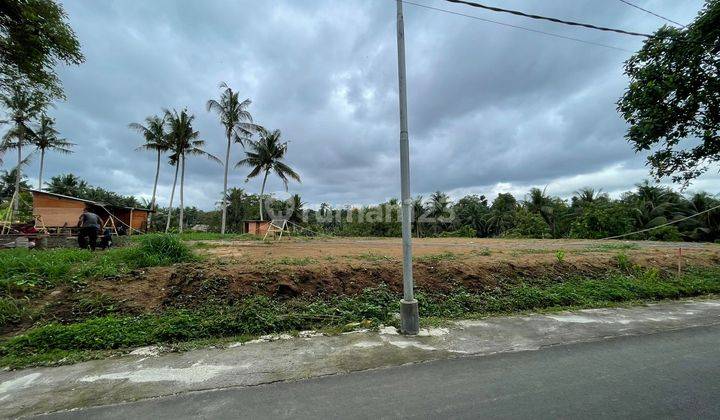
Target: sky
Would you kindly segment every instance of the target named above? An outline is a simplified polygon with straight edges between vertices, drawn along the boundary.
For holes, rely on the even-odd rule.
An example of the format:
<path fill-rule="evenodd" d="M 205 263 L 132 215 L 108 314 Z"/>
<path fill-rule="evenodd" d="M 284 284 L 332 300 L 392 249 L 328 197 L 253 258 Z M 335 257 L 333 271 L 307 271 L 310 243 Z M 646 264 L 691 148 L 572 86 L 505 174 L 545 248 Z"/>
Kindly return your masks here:
<path fill-rule="evenodd" d="M 101 0 L 62 0 L 69 20 L 81 43 L 87 61 L 79 66 L 61 66 L 58 70 L 68 98 L 50 111 L 62 135 L 77 145 L 72 156 L 50 154 L 46 159 L 46 177 L 71 172 L 93 184 L 121 193 L 150 199 L 155 169 L 155 155 L 135 150 L 144 139 L 126 126 L 169 108 L 186 109 L 196 116 L 195 123 L 209 152 L 222 157 L 226 141 L 216 115 L 205 111 L 206 100 L 219 97 L 222 80 L 253 102 L 249 109 L 257 123 L 271 129 L 280 129 L 289 146 L 286 162 L 300 174 L 303 183 L 290 182 L 289 193 L 299 193 L 310 208 L 324 201 L 337 206 L 377 203 L 399 196 L 399 134 L 395 0 Z M 521 199 L 530 187 L 546 188 L 549 194 L 567 197 L 585 185 L 616 195 L 648 177 L 644 156 L 636 155 L 623 136 L 627 128 L 615 107 L 627 84 L 622 65 L 642 44 L 641 38 L 576 28 L 477 9 L 440 0 L 414 0 L 417 3 L 627 50 L 623 51 L 540 34 L 406 4 L 405 11 L 412 194 L 426 195 L 440 189 L 457 199 L 467 194 L 484 194 L 491 198 L 501 192 L 511 192 Z M 484 0 L 486 4 L 640 32 L 651 32 L 667 22 L 615 0 Z M 222 195 L 223 167 L 209 160 L 194 156 L 187 161 L 185 204 L 211 210 Z M 690 23 L 702 5 L 702 0 L 635 0 L 637 4 L 679 22 Z M 231 168 L 229 185 L 259 193 L 261 178 L 245 182 L 249 168 Z M 167 205 L 174 173 L 163 158 L 158 193 L 159 206 Z M 720 193 L 716 170 L 695 182 L 690 189 Z M 270 176 L 267 189 L 280 198 L 288 196 L 278 178 Z M 27 169 L 30 181 L 36 184 L 39 159 L 35 158 Z M 242 147 L 233 145 L 230 165 L 242 158 Z"/>

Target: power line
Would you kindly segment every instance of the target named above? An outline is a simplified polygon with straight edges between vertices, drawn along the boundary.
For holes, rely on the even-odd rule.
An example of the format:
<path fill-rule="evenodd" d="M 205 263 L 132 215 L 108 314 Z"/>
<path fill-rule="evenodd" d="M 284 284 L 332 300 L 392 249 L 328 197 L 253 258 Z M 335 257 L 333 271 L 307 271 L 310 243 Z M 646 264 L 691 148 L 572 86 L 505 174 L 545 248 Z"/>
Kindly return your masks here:
<path fill-rule="evenodd" d="M 621 235 L 613 236 L 600 239 L 605 240 L 616 239 L 649 231 L 681 222 L 718 209 L 720 209 L 720 205 L 718 205 L 713 207 L 689 216 L 674 220 L 660 225 L 645 229 Z"/>
<path fill-rule="evenodd" d="M 403 3 L 436 11 L 470 18 L 485 22 L 522 30 L 567 40 L 579 42 L 596 46 L 618 50 L 626 52 L 634 52 L 623 48 L 600 43 L 548 32 L 543 31 L 497 21 L 457 12 L 445 9 L 434 7 L 405 0 L 403 0 Z"/>
<path fill-rule="evenodd" d="M 445 0 L 448 2 L 467 5 L 473 7 L 480 8 L 492 11 L 506 13 L 538 20 L 544 20 L 572 26 L 576 26 L 603 31 L 612 32 L 626 35 L 646 37 L 649 38 L 653 36 L 649 34 L 627 31 L 619 29 L 598 26 L 579 22 L 570 21 L 538 15 L 530 14 L 519 11 L 494 7 L 485 5 L 479 3 L 462 0 Z"/>
<path fill-rule="evenodd" d="M 650 14 L 664 20 L 680 26 L 680 27 L 685 28 L 685 25 L 682 24 L 677 22 L 658 14 L 646 9 L 645 9 L 630 2 L 625 0 L 618 0 L 621 2 L 627 5 L 635 8 Z"/>

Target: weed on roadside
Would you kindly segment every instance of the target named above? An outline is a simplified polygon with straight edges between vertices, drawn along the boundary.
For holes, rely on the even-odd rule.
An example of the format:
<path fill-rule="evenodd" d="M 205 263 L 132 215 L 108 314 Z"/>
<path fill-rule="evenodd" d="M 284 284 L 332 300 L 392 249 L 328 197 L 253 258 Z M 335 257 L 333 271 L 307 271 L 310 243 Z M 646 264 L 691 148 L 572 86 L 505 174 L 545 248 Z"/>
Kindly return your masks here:
<path fill-rule="evenodd" d="M 633 243 L 607 243 L 605 244 L 595 244 L 587 247 L 586 249 L 590 251 L 600 252 L 613 251 L 636 250 L 640 249 L 640 245 Z"/>
<path fill-rule="evenodd" d="M 369 253 L 364 253 L 356 255 L 350 256 L 350 258 L 353 258 L 368 261 L 374 262 L 387 261 L 395 261 L 392 257 L 384 255 L 376 254 L 377 253 L 367 252 Z"/>
<path fill-rule="evenodd" d="M 418 256 L 412 258 L 417 262 L 432 263 L 437 263 L 443 261 L 453 261 L 458 259 L 458 255 L 452 252 L 441 252 L 443 253 Z"/>
<path fill-rule="evenodd" d="M 173 346 L 177 343 L 210 341 L 230 337 L 246 337 L 272 333 L 312 330 L 343 332 L 356 325 L 368 327 L 395 322 L 393 315 L 399 310 L 399 295 L 382 285 L 375 288 L 366 289 L 359 295 L 319 299 L 296 298 L 284 300 L 257 295 L 229 305 L 211 304 L 195 309 L 170 309 L 163 312 L 132 316 L 112 312 L 115 304 L 101 295 L 89 296 L 81 303 L 83 310 L 95 311 L 98 317 L 71 324 L 49 324 L 33 328 L 20 335 L 0 341 L 0 366 L 20 367 L 38 364 L 53 364 L 64 358 L 67 363 L 94 356 L 96 351 L 104 354 L 126 348 L 150 345 Z M 418 290 L 416 294 L 419 304 L 421 318 L 428 318 L 436 325 L 443 320 L 560 309 L 614 306 L 622 303 L 698 296 L 720 293 L 720 269 L 688 269 L 683 276 L 665 275 L 657 268 L 643 269 L 631 267 L 625 272 L 615 271 L 602 278 L 573 278 L 560 282 L 539 283 L 533 279 L 521 280 L 482 292 L 472 292 L 461 288 L 442 293 Z M 18 310 L 10 303 L 5 313 L 7 319 Z"/>

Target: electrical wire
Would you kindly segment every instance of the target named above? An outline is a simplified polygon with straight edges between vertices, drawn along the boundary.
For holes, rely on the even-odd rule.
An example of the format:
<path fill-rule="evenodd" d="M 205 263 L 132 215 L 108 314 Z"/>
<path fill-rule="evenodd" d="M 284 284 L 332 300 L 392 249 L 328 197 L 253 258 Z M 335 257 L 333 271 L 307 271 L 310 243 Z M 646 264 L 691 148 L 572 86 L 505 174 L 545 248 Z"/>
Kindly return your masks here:
<path fill-rule="evenodd" d="M 698 216 L 715 210 L 720 208 L 720 205 L 718 205 L 713 207 L 686 217 L 674 220 L 670 222 L 649 228 L 621 235 L 603 238 L 600 240 L 607 240 L 616 239 L 637 234 L 642 233 L 663 227 L 675 224 Z"/>
<path fill-rule="evenodd" d="M 462 4 L 473 7 L 497 12 L 506 13 L 538 20 L 543 20 L 566 25 L 583 27 L 585 28 L 634 36 L 637 36 L 650 38 L 652 35 L 643 33 L 628 31 L 620 29 L 598 26 L 590 24 L 572 21 L 569 21 L 556 18 L 530 14 L 519 11 L 489 6 L 474 2 L 462 0 L 444 0 L 451 3 Z"/>
<path fill-rule="evenodd" d="M 591 45 L 617 50 L 632 53 L 633 51 L 614 46 L 562 35 L 511 24 L 462 13 L 440 8 L 430 6 L 405 0 L 402 0 L 403 3 L 414 6 L 436 11 L 474 19 L 485 22 L 535 33 L 562 39 L 574 41 Z"/>
<path fill-rule="evenodd" d="M 653 12 L 649 10 L 643 8 L 628 1 L 624 0 L 618 0 L 621 2 L 627 5 L 635 8 L 645 12 L 652 15 L 669 22 L 679 26 L 684 29 L 686 25 L 684 25 L 680 23 Z"/>

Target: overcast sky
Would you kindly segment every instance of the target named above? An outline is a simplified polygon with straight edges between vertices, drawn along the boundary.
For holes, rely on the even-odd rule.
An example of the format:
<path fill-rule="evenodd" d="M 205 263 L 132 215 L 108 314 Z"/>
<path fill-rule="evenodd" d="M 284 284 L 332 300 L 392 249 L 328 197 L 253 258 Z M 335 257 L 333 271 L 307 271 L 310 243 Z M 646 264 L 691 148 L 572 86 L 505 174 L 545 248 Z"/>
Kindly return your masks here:
<path fill-rule="evenodd" d="M 253 102 L 250 109 L 257 123 L 280 131 L 290 143 L 287 162 L 302 176 L 303 184 L 291 183 L 289 188 L 313 206 L 325 201 L 336 205 L 376 203 L 399 195 L 399 168 L 395 2 L 391 0 L 203 0 L 63 0 L 64 5 L 87 60 L 83 65 L 59 69 L 68 99 L 51 111 L 63 136 L 78 144 L 73 156 L 48 156 L 46 177 L 71 171 L 91 183 L 121 193 L 150 198 L 155 167 L 153 154 L 134 151 L 143 138 L 126 127 L 166 108 L 186 108 L 196 116 L 196 125 L 210 152 L 222 156 L 225 140 L 216 116 L 205 111 L 206 100 L 219 96 L 218 82 L 224 81 Z M 469 192 L 494 196 L 508 190 L 521 198 L 530 186 L 547 186 L 550 194 L 564 196 L 585 185 L 613 193 L 631 188 L 647 176 L 643 156 L 636 156 L 623 137 L 626 127 L 614 108 L 626 84 L 621 65 L 632 53 L 533 33 L 405 4 L 412 193 L 416 195 L 443 189 L 456 199 Z M 485 0 L 487 4 L 642 32 L 652 32 L 665 22 L 615 0 Z M 480 10 L 437 0 L 415 0 L 423 4 L 635 51 L 642 45 L 640 38 L 581 29 Z M 222 166 L 195 156 L 187 162 L 186 204 L 211 209 L 222 194 Z M 635 0 L 639 4 L 679 22 L 690 22 L 702 5 L 702 0 Z M 229 185 L 259 192 L 260 180 L 244 181 L 249 169 L 232 169 Z M 163 162 L 159 192 L 159 205 L 167 204 L 173 173 Z M 720 192 L 716 172 L 695 183 L 692 188 Z M 271 176 L 268 190 L 284 197 L 282 183 Z M 38 158 L 29 167 L 29 178 L 36 183 Z M 231 160 L 237 163 L 243 151 L 234 145 Z"/>

